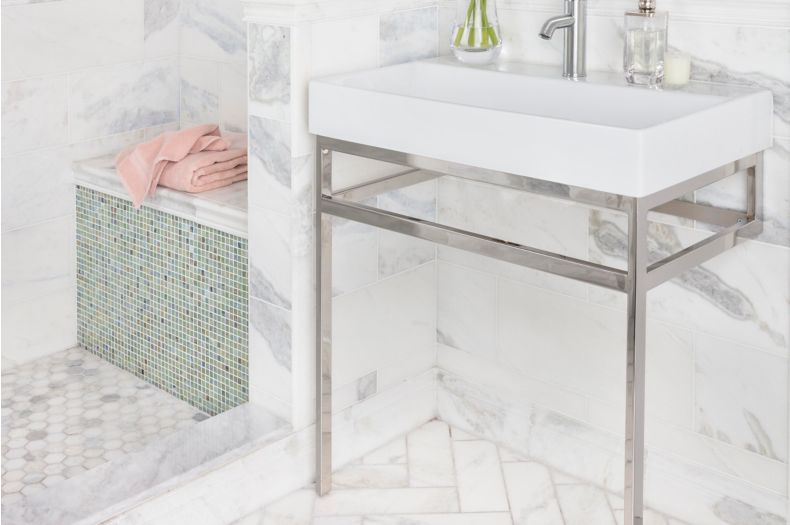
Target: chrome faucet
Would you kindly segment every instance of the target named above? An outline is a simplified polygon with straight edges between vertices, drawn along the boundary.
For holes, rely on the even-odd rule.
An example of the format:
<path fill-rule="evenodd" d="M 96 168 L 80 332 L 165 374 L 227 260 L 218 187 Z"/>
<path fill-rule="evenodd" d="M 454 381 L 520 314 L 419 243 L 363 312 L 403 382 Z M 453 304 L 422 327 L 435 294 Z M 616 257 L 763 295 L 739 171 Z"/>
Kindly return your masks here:
<path fill-rule="evenodd" d="M 574 79 L 586 77 L 586 0 L 564 0 L 564 15 L 553 17 L 546 21 L 540 31 L 539 36 L 544 39 L 549 40 L 557 29 L 564 29 L 563 77 Z"/>

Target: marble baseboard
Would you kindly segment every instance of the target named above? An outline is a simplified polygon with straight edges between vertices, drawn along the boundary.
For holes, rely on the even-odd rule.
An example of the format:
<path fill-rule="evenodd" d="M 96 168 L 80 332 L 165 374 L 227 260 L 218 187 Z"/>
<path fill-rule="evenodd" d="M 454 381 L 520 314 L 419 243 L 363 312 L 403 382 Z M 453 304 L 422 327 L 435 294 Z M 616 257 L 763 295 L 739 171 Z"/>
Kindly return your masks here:
<path fill-rule="evenodd" d="M 623 493 L 623 450 L 622 437 L 603 431 L 558 413 L 532 407 L 517 408 L 492 392 L 483 390 L 459 377 L 439 370 L 437 393 L 439 418 L 451 425 L 476 435 L 495 441 L 564 472 L 612 491 Z M 749 523 L 748 516 L 763 516 L 767 523 L 783 523 L 786 515 L 787 497 L 779 493 L 763 489 L 732 476 L 717 473 L 671 454 L 650 449 L 647 460 L 646 503 L 653 508 L 689 522 L 702 524 Z"/>
<path fill-rule="evenodd" d="M 314 473 L 314 425 L 309 425 L 275 442 L 247 451 L 232 461 L 168 492 L 115 515 L 103 523 L 130 525 L 157 523 L 167 523 L 171 525 L 215 525 L 219 523 L 230 523 L 291 492 L 311 484 Z M 374 450 L 435 417 L 435 373 L 431 371 L 383 394 L 374 396 L 335 415 L 333 419 L 334 444 L 333 467 L 337 468 Z"/>

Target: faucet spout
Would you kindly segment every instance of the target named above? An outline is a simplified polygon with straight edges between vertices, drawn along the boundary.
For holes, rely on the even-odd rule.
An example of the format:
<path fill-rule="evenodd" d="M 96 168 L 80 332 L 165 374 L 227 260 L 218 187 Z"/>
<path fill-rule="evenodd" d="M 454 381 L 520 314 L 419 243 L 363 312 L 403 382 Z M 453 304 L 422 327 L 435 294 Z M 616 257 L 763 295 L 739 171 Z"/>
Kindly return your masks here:
<path fill-rule="evenodd" d="M 571 15 L 563 15 L 550 18 L 543 25 L 539 33 L 540 37 L 546 40 L 550 40 L 557 29 L 573 27 L 575 21 L 575 17 Z"/>
<path fill-rule="evenodd" d="M 547 40 L 551 39 L 555 31 L 559 29 L 564 29 L 563 58 L 563 77 L 576 80 L 586 77 L 586 8 L 587 0 L 564 0 L 564 14 L 550 18 L 544 23 L 539 33 L 540 38 Z"/>

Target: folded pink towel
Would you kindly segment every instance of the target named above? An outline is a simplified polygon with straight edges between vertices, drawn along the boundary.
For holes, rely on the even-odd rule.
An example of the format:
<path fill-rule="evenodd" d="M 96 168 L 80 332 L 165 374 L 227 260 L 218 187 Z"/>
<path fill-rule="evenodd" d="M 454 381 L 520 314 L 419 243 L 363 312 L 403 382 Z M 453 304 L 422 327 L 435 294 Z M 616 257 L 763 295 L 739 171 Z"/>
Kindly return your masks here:
<path fill-rule="evenodd" d="M 238 150 L 234 149 L 218 152 L 210 151 L 195 153 L 176 163 L 170 163 L 165 167 L 160 180 L 160 185 L 173 189 L 194 193 L 215 188 L 217 183 L 231 179 L 235 181 L 245 179 L 247 172 L 247 161 L 246 150 Z"/>
<path fill-rule="evenodd" d="M 221 172 L 225 175 L 200 185 L 193 185 L 186 179 L 178 179 L 185 184 L 181 184 L 177 187 L 170 187 L 179 191 L 191 193 L 199 193 L 208 191 L 231 185 L 233 183 L 242 181 L 247 179 L 247 170 L 246 165 L 231 173 L 229 172 Z"/>
<path fill-rule="evenodd" d="M 199 186 L 201 177 L 223 172 L 241 165 L 246 165 L 247 151 L 243 149 L 230 149 L 223 151 L 205 151 L 192 154 L 177 162 L 169 163 L 164 169 L 159 183 L 163 186 L 175 189 L 181 189 L 187 186 Z M 201 170 L 211 170 L 205 175 L 201 175 Z M 217 165 L 222 165 L 217 172 Z"/>
<path fill-rule="evenodd" d="M 219 152 L 227 151 L 232 141 L 222 137 L 216 124 L 206 124 L 183 130 L 163 133 L 152 140 L 124 150 L 116 156 L 116 170 L 132 200 L 134 207 L 139 208 L 147 195 L 153 194 L 168 164 L 180 161 L 191 154 L 210 151 Z"/>
<path fill-rule="evenodd" d="M 247 164 L 247 155 L 245 154 L 227 161 L 214 163 L 208 166 L 197 169 L 194 173 L 194 177 L 201 178 L 216 173 L 232 169 L 243 164 Z"/>

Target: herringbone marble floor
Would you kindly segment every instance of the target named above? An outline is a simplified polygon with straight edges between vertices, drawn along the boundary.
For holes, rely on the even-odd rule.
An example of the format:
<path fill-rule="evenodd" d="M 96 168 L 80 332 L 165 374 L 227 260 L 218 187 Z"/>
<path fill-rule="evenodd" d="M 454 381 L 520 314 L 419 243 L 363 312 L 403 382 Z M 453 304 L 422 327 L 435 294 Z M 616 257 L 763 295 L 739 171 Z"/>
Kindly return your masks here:
<path fill-rule="evenodd" d="M 622 498 L 563 474 L 494 444 L 453 428 L 440 421 L 432 421 L 335 473 L 333 492 L 319 499 L 311 488 L 299 490 L 239 521 L 233 525 L 617 525 L 623 523 Z M 680 525 L 681 522 L 650 511 L 645 518 L 645 525 Z"/>

